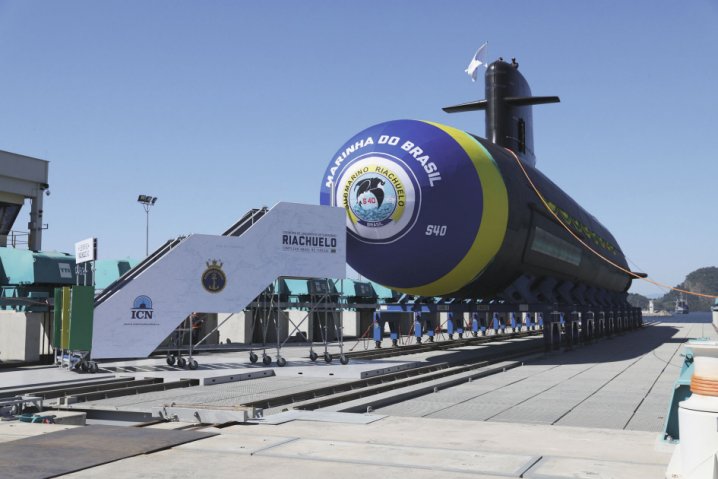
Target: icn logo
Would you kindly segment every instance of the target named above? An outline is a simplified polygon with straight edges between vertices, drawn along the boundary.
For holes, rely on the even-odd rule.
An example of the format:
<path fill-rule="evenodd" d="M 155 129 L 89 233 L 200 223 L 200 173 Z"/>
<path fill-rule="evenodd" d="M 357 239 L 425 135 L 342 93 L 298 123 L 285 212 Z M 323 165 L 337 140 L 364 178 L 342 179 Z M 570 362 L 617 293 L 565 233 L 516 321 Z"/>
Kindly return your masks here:
<path fill-rule="evenodd" d="M 152 299 L 145 295 L 142 295 L 135 298 L 131 312 L 131 318 L 139 320 L 149 319 L 153 319 L 153 314 Z"/>

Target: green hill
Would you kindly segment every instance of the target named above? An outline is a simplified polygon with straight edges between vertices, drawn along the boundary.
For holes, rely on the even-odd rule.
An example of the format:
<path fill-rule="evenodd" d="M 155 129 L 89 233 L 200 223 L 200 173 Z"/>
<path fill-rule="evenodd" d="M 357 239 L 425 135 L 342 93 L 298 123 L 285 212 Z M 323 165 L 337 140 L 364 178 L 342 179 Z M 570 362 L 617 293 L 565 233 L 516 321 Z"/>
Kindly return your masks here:
<path fill-rule="evenodd" d="M 718 267 L 705 267 L 696 270 L 687 275 L 686 279 L 675 287 L 693 292 L 714 295 L 718 295 Z M 691 311 L 709 311 L 714 302 L 712 298 L 706 298 L 690 295 L 684 295 Z M 679 293 L 675 291 L 670 291 L 661 298 L 654 300 L 655 308 L 673 311 L 676 299 L 679 297 Z"/>
<path fill-rule="evenodd" d="M 649 305 L 649 298 L 637 293 L 629 293 L 627 300 L 631 306 L 640 308 L 643 310 L 647 310 Z"/>

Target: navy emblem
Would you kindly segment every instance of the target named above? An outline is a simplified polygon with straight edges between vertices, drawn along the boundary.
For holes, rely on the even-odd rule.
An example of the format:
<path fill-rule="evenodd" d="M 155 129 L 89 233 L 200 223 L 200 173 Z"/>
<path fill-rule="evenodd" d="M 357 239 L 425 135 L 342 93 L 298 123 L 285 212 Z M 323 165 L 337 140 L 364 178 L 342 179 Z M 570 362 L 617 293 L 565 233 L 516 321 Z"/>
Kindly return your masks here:
<path fill-rule="evenodd" d="M 226 285 L 227 279 L 222 267 L 223 263 L 220 261 L 214 259 L 207 262 L 207 268 L 202 275 L 201 280 L 203 286 L 205 290 L 211 293 L 218 293 L 222 291 Z"/>

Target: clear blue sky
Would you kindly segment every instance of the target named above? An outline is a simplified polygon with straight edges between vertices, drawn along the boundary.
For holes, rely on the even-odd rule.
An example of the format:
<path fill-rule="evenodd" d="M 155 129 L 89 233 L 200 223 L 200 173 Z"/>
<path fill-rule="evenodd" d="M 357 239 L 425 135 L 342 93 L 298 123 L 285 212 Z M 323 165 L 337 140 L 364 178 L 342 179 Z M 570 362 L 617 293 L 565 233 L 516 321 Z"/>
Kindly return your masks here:
<path fill-rule="evenodd" d="M 0 149 L 50 160 L 51 196 L 46 200 L 44 249 L 71 252 L 75 241 L 97 235 L 102 258 L 143 257 L 145 213 L 135 199 L 140 192 L 160 197 L 150 216 L 150 248 L 183 233 L 219 233 L 250 208 L 285 201 L 316 203 L 324 168 L 341 144 L 359 130 L 389 119 L 412 118 L 443 122 L 484 136 L 484 122 L 481 113 L 446 115 L 440 107 L 483 97 L 483 82 L 472 83 L 463 71 L 478 45 L 489 41 L 489 59 L 516 57 L 535 95 L 560 95 L 562 103 L 534 108 L 536 165 L 612 231 L 628 257 L 655 278 L 675 285 L 696 267 L 716 265 L 717 120 L 718 104 L 718 4 L 715 0 L 675 1 L 315 1 L 0 1 Z M 662 292 L 653 286 L 635 285 L 632 290 L 653 295 Z M 26 224 L 27 206 L 17 224 Z"/>

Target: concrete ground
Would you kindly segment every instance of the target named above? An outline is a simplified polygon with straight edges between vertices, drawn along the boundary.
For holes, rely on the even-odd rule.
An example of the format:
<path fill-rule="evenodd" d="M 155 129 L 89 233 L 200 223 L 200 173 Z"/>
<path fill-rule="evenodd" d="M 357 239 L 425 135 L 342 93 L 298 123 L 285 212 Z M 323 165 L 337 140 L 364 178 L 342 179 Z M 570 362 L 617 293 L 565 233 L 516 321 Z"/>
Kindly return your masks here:
<path fill-rule="evenodd" d="M 254 478 L 335 476 L 345 478 L 376 476 L 401 478 L 500 477 L 613 479 L 663 477 L 674 446 L 660 442 L 660 432 L 674 383 L 680 370 L 682 345 L 691 337 L 717 337 L 708 314 L 693 313 L 685 317 L 665 318 L 658 324 L 569 352 L 555 353 L 526 363 L 521 367 L 378 409 L 372 414 L 359 414 L 291 411 L 266 417 L 262 422 L 214 429 L 219 435 L 155 453 L 136 456 L 74 473 L 66 477 L 161 477 L 228 477 L 240 474 Z M 311 382 L 341 381 L 345 378 L 309 377 L 300 378 L 295 374 L 247 381 L 241 387 L 258 388 L 257 394 L 270 393 L 274 381 L 290 387 L 303 387 Z M 27 435 L 45 433 L 52 425 L 14 425 L 0 422 L 0 442 Z M 204 387 L 217 395 L 217 404 L 234 404 L 241 398 L 225 391 L 227 384 Z M 191 394 L 192 387 L 172 394 Z"/>
<path fill-rule="evenodd" d="M 715 330 L 709 322 L 692 322 L 701 318 L 700 312 L 683 318 L 668 318 L 639 332 L 632 332 L 586 347 L 563 353 L 558 353 L 527 363 L 522 367 L 453 387 L 428 395 L 376 409 L 376 413 L 395 416 L 482 421 L 593 427 L 657 432 L 662 430 L 674 383 L 678 376 L 683 360 L 681 355 L 682 347 L 688 339 L 702 337 L 718 338 Z"/>
<path fill-rule="evenodd" d="M 641 478 L 662 477 L 673 447 L 658 443 L 654 433 L 587 428 L 492 422 L 477 423 L 457 420 L 391 417 L 349 414 L 345 420 L 334 417 L 332 422 L 319 422 L 323 413 L 313 412 L 305 419 L 273 425 L 237 425 L 221 429 L 209 428 L 220 435 L 151 454 L 140 455 L 63 476 L 77 478 L 111 477 L 116 478 L 213 478 L 241 476 L 256 478 L 317 477 L 364 478 L 369 477 L 424 479 L 466 477 L 488 478 L 511 477 L 546 478 Z M 34 425 L 37 431 L 58 426 Z M 13 431 L 17 437 L 28 430 L 27 424 L 22 431 Z M 5 434 L 4 425 L 0 425 L 0 442 Z"/>

